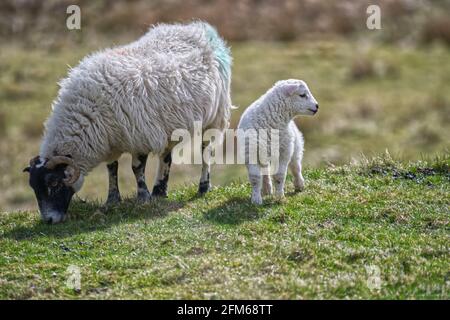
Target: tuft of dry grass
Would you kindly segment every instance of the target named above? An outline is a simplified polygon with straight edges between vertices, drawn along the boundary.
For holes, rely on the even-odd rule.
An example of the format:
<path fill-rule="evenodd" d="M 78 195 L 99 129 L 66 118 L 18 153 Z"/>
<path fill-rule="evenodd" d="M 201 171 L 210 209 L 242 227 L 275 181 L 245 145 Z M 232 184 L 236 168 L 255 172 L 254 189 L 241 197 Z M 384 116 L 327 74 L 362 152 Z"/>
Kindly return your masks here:
<path fill-rule="evenodd" d="M 44 129 L 44 125 L 42 122 L 36 121 L 34 120 L 36 119 L 28 119 L 24 121 L 26 122 L 22 128 L 22 132 L 27 139 L 37 139 L 41 138 Z"/>
<path fill-rule="evenodd" d="M 354 60 L 350 68 L 350 78 L 353 80 L 359 80 L 372 77 L 376 75 L 376 72 L 375 67 L 373 61 L 366 57 L 359 57 Z"/>
<path fill-rule="evenodd" d="M 4 135 L 6 132 L 6 124 L 7 122 L 6 117 L 6 113 L 4 111 L 0 110 L 0 135 Z"/>
<path fill-rule="evenodd" d="M 349 80 L 355 81 L 375 77 L 383 78 L 388 77 L 393 77 L 398 76 L 399 72 L 398 66 L 386 59 L 365 53 L 361 54 L 357 54 L 355 58 L 352 61 L 349 70 Z"/>
<path fill-rule="evenodd" d="M 430 17 L 426 22 L 422 31 L 421 36 L 423 42 L 427 44 L 437 41 L 440 41 L 450 46 L 450 17 L 447 15 L 440 15 L 436 17 Z"/>

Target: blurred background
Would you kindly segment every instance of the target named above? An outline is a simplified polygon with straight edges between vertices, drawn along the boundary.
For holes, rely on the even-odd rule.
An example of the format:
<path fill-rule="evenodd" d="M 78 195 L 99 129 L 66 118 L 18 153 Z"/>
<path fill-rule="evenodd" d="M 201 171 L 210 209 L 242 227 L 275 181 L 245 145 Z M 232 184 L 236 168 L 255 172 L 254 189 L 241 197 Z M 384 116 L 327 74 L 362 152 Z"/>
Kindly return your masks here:
<path fill-rule="evenodd" d="M 213 24 L 231 46 L 234 59 L 232 87 L 233 104 L 240 108 L 234 111 L 231 125 L 234 129 L 243 110 L 279 79 L 298 78 L 307 81 L 321 108 L 317 116 L 297 119 L 306 141 L 304 164 L 308 167 L 347 163 L 364 155 L 370 156 L 388 150 L 394 156 L 409 161 L 449 151 L 450 106 L 450 0 L 398 0 L 367 1 L 285 0 L 168 0 L 101 1 L 75 0 L 1 0 L 0 8 L 0 211 L 35 208 L 34 195 L 28 186 L 27 175 L 21 172 L 31 158 L 38 153 L 44 122 L 50 113 L 52 101 L 58 90 L 57 81 L 66 76 L 69 66 L 75 66 L 82 57 L 93 51 L 133 41 L 143 34 L 152 24 L 160 22 L 187 22 L 198 18 Z M 104 200 L 107 192 L 107 176 L 105 166 L 101 164 L 87 179 L 80 198 Z M 246 180 L 245 167 L 234 165 L 225 166 L 217 165 L 212 167 L 212 183 L 218 185 L 237 179 Z M 169 189 L 198 181 L 201 168 L 197 166 L 175 166 L 171 175 Z M 123 156 L 120 168 L 120 185 L 123 195 L 132 196 L 135 192 L 135 184 L 130 166 L 130 156 Z M 66 25 L 66 8 L 75 3 L 81 8 L 81 30 L 67 30 Z M 381 9 L 381 30 L 369 30 L 366 26 L 368 4 L 378 4 Z M 149 163 L 148 178 L 151 186 L 154 163 Z"/>

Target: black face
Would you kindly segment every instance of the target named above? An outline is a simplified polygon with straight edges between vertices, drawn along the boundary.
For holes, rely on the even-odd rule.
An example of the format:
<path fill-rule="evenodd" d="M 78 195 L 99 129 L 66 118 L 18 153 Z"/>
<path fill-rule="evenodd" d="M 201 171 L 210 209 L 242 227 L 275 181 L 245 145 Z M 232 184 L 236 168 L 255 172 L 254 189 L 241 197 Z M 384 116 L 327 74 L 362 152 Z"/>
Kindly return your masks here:
<path fill-rule="evenodd" d="M 65 172 L 66 164 L 57 165 L 54 169 L 49 169 L 37 161 L 37 164 L 23 170 L 30 172 L 29 183 L 35 193 L 42 219 L 48 223 L 56 223 L 64 221 L 69 204 L 74 193 L 74 191 L 72 187 L 66 185 L 63 181 L 65 177 Z"/>

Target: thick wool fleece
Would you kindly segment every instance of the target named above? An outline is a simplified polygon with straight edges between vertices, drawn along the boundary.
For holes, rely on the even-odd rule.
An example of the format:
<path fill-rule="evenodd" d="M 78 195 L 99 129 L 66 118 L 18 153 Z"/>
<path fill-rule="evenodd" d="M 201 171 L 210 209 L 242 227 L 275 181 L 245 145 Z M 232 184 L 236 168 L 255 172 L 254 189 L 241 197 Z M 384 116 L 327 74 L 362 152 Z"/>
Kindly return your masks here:
<path fill-rule="evenodd" d="M 172 146 L 170 139 L 172 132 L 176 129 L 186 129 L 192 132 L 195 121 L 201 121 L 203 129 L 214 128 L 223 130 L 228 127 L 231 108 L 230 90 L 231 72 L 231 58 L 229 49 L 213 27 L 203 22 L 194 22 L 186 25 L 178 24 L 173 25 L 161 24 L 153 27 L 138 40 L 130 44 L 98 52 L 83 59 L 78 66 L 71 70 L 68 77 L 61 82 L 57 99 L 53 102 L 52 113 L 46 124 L 46 128 L 40 152 L 40 157 L 49 158 L 55 155 L 71 155 L 84 176 L 102 161 L 110 162 L 118 158 L 122 153 L 141 154 L 155 153 L 160 154 Z"/>

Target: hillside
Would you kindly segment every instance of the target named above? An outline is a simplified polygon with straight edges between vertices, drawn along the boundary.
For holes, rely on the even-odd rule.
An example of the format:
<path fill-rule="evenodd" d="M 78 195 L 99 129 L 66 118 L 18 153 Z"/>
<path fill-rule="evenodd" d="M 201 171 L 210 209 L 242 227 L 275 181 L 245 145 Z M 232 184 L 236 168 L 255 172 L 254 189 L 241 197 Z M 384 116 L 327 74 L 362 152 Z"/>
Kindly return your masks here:
<path fill-rule="evenodd" d="M 248 184 L 243 181 L 216 188 L 204 198 L 196 197 L 195 186 L 171 190 L 169 198 L 154 201 L 143 206 L 129 200 L 107 212 L 96 203 L 78 200 L 71 204 L 69 221 L 61 225 L 49 226 L 41 223 L 37 211 L 0 213 L 0 298 L 46 298 L 151 298 L 296 298 L 449 298 L 449 224 L 450 158 L 448 154 L 435 160 L 404 164 L 394 161 L 388 155 L 358 164 L 305 170 L 306 191 L 293 195 L 292 181 L 287 182 L 288 194 L 285 200 L 268 199 L 263 207 L 252 206 L 249 201 L 250 191 Z M 80 291 L 66 287 L 67 269 L 78 267 L 81 274 Z"/>

